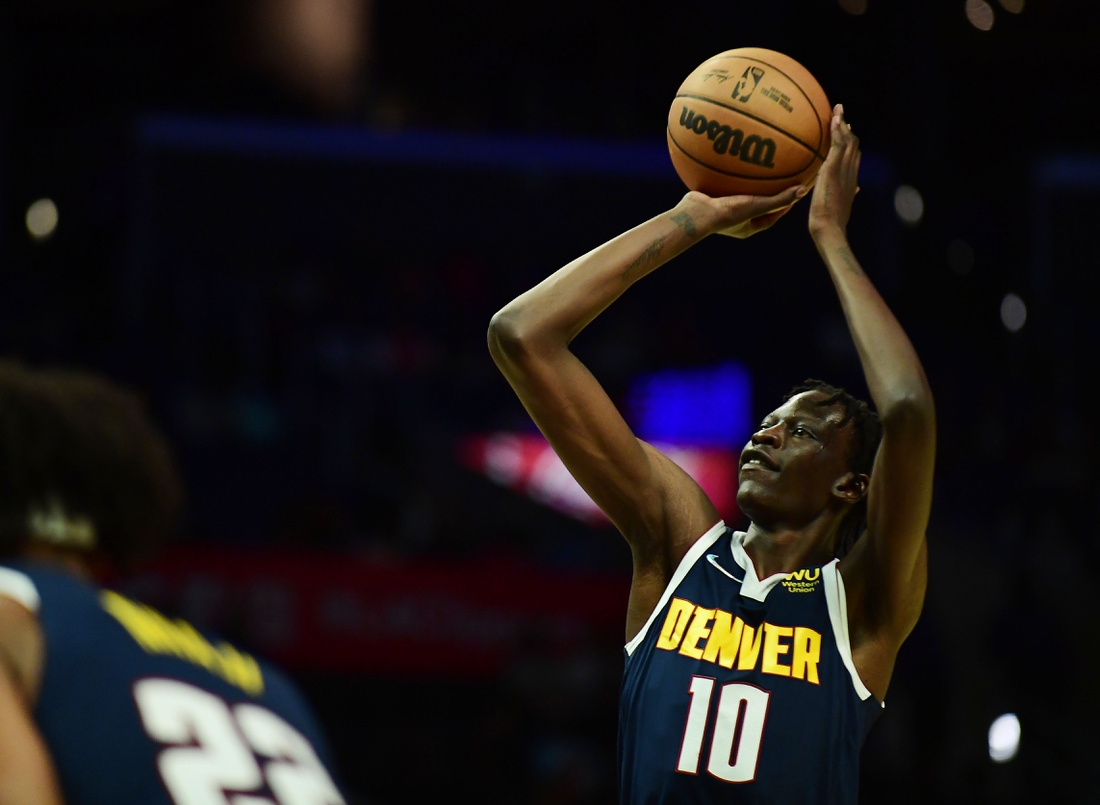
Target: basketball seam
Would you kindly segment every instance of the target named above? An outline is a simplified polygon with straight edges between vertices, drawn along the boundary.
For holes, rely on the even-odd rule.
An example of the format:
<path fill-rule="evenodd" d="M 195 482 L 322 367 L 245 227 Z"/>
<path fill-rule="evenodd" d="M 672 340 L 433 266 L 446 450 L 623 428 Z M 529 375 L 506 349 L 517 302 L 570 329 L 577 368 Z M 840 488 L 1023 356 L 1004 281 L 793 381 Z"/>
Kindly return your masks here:
<path fill-rule="evenodd" d="M 674 98 L 690 98 L 705 101 L 747 117 L 782 134 L 811 152 L 814 156 L 823 160 L 826 158 L 819 151 L 788 132 L 769 122 L 737 108 L 704 96 L 687 93 L 678 93 Z"/>
<path fill-rule="evenodd" d="M 808 168 L 814 159 L 821 158 L 815 151 L 810 163 L 797 172 L 783 175 L 763 177 L 737 173 L 723 170 L 711 166 L 694 156 L 686 150 L 676 140 L 672 133 L 672 129 L 666 126 L 666 131 L 670 140 L 680 151 L 686 157 L 704 167 L 717 173 L 730 176 L 758 181 L 771 181 L 797 177 Z"/>
<path fill-rule="evenodd" d="M 789 80 L 794 87 L 798 89 L 813 111 L 819 127 L 819 148 L 824 139 L 824 125 L 817 111 L 816 107 L 796 80 L 779 68 L 770 63 L 754 57 L 746 56 L 720 56 L 715 58 L 736 59 L 742 59 L 750 61 L 754 61 L 767 66 L 774 70 Z M 824 159 L 816 147 L 812 150 Z"/>

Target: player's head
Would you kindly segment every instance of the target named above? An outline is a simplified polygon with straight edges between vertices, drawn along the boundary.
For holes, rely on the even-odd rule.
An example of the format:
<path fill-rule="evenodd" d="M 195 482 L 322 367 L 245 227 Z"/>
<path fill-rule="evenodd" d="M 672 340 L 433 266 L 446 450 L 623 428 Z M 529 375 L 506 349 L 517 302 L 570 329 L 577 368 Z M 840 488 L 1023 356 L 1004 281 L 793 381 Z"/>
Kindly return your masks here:
<path fill-rule="evenodd" d="M 841 518 L 831 548 L 838 557 L 844 555 L 862 532 L 866 517 L 866 492 L 882 430 L 877 416 L 865 403 L 843 390 L 818 380 L 808 380 L 788 393 L 779 408 L 767 415 L 741 455 L 737 501 L 742 511 L 759 525 L 778 525 L 797 528 L 832 517 Z"/>
<path fill-rule="evenodd" d="M 36 545 L 106 557 L 120 567 L 155 551 L 169 535 L 182 499 L 182 487 L 164 439 L 148 418 L 138 398 L 101 377 L 81 372 L 56 370 L 30 370 L 15 362 L 0 362 L 0 555 L 12 556 Z"/>

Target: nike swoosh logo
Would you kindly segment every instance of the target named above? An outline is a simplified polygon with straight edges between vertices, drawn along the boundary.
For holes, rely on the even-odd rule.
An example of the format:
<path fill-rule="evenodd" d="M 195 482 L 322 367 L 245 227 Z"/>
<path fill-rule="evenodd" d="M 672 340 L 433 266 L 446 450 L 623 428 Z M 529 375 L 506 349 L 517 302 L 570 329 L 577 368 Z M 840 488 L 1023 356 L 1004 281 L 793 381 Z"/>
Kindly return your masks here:
<path fill-rule="evenodd" d="M 740 583 L 744 580 L 735 577 L 717 562 L 717 554 L 707 554 L 705 559 L 721 572 L 736 582 Z"/>

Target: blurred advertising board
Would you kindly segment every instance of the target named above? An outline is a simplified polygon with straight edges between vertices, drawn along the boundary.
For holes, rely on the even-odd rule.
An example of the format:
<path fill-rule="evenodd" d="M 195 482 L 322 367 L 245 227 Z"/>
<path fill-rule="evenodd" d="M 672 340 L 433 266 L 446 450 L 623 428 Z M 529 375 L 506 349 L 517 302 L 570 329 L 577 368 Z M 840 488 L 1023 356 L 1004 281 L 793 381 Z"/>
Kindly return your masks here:
<path fill-rule="evenodd" d="M 468 468 L 483 474 L 495 483 L 527 496 L 560 512 L 593 526 L 611 525 L 606 517 L 575 480 L 544 438 L 540 435 L 501 432 L 488 435 L 467 437 L 459 443 L 458 460 Z M 736 489 L 738 455 L 733 450 L 717 447 L 665 444 L 657 442 L 656 446 L 700 484 L 725 520 L 732 522 L 737 520 Z"/>
<path fill-rule="evenodd" d="M 293 670 L 357 673 L 480 676 L 496 675 L 531 644 L 566 650 L 590 641 L 621 640 L 630 578 L 611 574 L 558 573 L 510 558 L 445 562 L 364 557 L 292 551 L 181 545 L 122 585 L 127 594 L 191 621 L 197 628 L 235 640 L 262 656 Z"/>

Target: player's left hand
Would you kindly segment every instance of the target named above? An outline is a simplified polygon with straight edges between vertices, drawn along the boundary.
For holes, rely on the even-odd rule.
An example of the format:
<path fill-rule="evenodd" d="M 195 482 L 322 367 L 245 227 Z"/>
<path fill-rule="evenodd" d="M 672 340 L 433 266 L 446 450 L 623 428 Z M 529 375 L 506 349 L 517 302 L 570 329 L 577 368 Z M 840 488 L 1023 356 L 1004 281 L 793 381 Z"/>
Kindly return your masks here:
<path fill-rule="evenodd" d="M 834 107 L 830 125 L 831 145 L 826 159 L 819 172 L 812 196 L 809 215 L 809 230 L 814 237 L 830 231 L 845 232 L 850 216 L 853 201 L 858 189 L 858 175 L 861 158 L 858 138 L 844 119 L 843 105 L 839 104 Z"/>
<path fill-rule="evenodd" d="M 791 209 L 796 202 L 807 194 L 806 188 L 796 185 L 772 196 L 755 196 L 743 195 L 723 197 L 710 197 L 698 191 L 689 192 L 683 199 L 684 203 L 704 207 L 708 212 L 700 222 L 707 232 L 743 239 L 769 228 Z"/>

